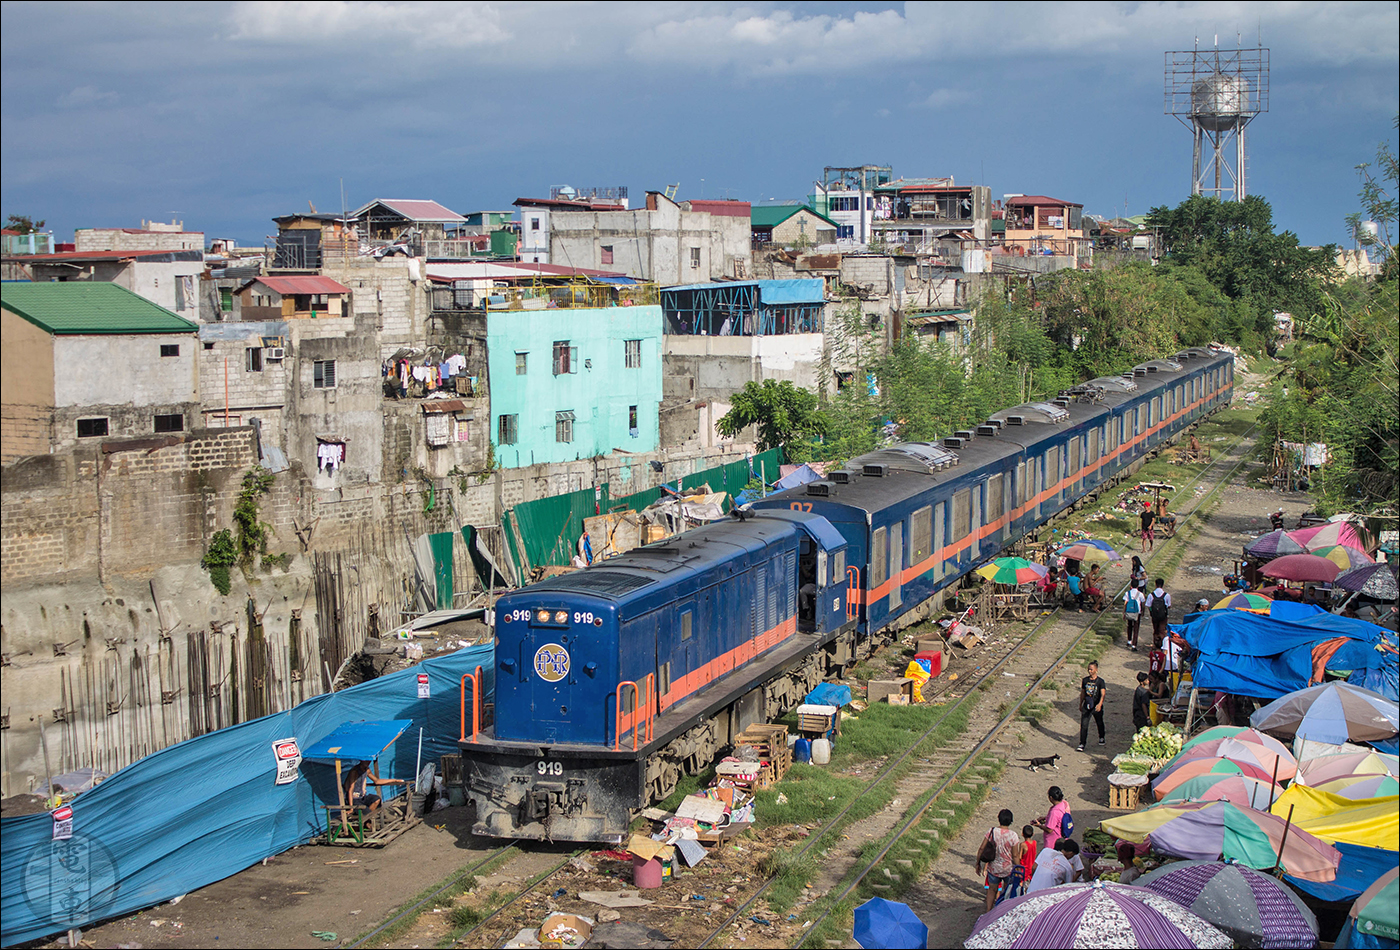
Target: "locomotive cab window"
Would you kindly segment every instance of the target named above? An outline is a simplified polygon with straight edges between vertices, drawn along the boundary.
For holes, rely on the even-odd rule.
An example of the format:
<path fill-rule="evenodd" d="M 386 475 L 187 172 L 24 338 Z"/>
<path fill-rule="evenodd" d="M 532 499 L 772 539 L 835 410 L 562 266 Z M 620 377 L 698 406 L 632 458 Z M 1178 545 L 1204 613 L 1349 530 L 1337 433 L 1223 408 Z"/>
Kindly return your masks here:
<path fill-rule="evenodd" d="M 837 584 L 844 583 L 846 572 L 845 563 L 845 551 L 841 550 L 834 554 L 833 559 L 832 582 Z"/>
<path fill-rule="evenodd" d="M 688 608 L 681 612 L 681 622 L 680 626 L 681 632 L 681 640 L 683 641 L 691 639 L 693 631 L 693 610 Z"/>

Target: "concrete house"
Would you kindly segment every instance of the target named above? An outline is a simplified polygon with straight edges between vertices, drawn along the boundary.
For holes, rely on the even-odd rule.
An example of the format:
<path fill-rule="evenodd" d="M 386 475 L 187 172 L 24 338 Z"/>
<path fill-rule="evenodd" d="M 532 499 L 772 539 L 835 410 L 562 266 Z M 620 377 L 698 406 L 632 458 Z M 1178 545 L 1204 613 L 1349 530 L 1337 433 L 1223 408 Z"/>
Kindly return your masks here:
<path fill-rule="evenodd" d="M 0 287 L 3 330 L 0 352 L 0 402 L 3 406 L 3 423 L 0 427 L 0 453 L 5 464 L 23 456 L 49 453 L 86 439 L 178 433 L 192 427 L 198 417 L 199 397 L 197 325 L 114 283 L 78 281 L 43 283 L 6 283 Z"/>
<path fill-rule="evenodd" d="M 752 208 L 750 216 L 752 239 L 753 244 L 770 244 L 784 246 L 812 246 L 835 243 L 837 236 L 837 223 L 804 205 L 795 204 L 761 206 Z"/>
<path fill-rule="evenodd" d="M 661 345 L 663 316 L 659 305 L 487 312 L 487 329 L 492 437 L 496 459 L 505 468 L 586 459 L 618 451 L 636 453 L 653 451 L 658 447 L 662 373 Z"/>
<path fill-rule="evenodd" d="M 240 315 L 242 320 L 279 320 L 305 318 L 337 318 L 347 313 L 350 288 L 328 277 L 312 275 L 258 276 L 241 285 L 237 290 L 240 306 Z"/>
<path fill-rule="evenodd" d="M 984 245 L 990 241 L 992 201 L 989 186 L 957 186 L 951 178 L 895 180 L 875 187 L 875 208 L 873 226 L 875 237 L 888 248 L 898 247 L 905 253 L 923 256 L 935 253 L 945 239 L 961 235 Z"/>
<path fill-rule="evenodd" d="M 1091 254 L 1090 240 L 1083 226 L 1082 204 L 1040 195 L 1013 195 L 1006 198 L 1004 247 L 1011 253 L 1032 256 L 1064 256 L 1076 261 Z"/>
<path fill-rule="evenodd" d="M 204 268 L 202 249 L 156 250 L 79 250 L 27 256 L 22 261 L 30 279 L 36 283 L 57 282 L 110 282 L 133 292 L 162 308 L 192 321 L 198 321 L 200 310 L 199 301 L 200 281 Z"/>

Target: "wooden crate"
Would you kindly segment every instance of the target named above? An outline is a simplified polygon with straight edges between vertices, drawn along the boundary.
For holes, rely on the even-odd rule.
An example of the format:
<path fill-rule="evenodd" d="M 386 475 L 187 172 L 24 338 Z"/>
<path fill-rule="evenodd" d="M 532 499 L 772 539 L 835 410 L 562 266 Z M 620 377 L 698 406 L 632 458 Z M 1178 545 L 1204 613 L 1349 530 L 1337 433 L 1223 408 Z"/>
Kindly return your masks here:
<path fill-rule="evenodd" d="M 1129 812 L 1138 810 L 1141 804 L 1141 792 L 1145 785 L 1124 786 L 1109 783 L 1109 809 L 1113 811 L 1125 811 Z"/>
<path fill-rule="evenodd" d="M 792 765 L 792 751 L 787 742 L 787 726 L 762 725 L 754 726 L 735 737 L 734 746 L 744 745 L 752 747 L 771 765 L 770 781 L 782 778 Z"/>

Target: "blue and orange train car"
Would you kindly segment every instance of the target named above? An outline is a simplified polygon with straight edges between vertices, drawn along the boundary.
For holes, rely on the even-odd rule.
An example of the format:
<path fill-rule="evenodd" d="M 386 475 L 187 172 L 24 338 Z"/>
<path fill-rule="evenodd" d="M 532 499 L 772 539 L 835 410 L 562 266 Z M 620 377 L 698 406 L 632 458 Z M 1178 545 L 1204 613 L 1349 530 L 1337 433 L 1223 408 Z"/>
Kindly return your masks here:
<path fill-rule="evenodd" d="M 475 685 L 465 688 L 460 755 L 465 793 L 477 806 L 476 833 L 497 837 L 545 840 L 618 842 L 638 810 L 671 793 L 681 775 L 701 769 L 748 726 L 783 714 L 825 677 L 842 672 L 861 652 L 936 609 L 944 591 L 1012 542 L 1086 496 L 1134 471 L 1147 456 L 1232 398 L 1233 356 L 1195 348 L 1069 389 L 1054 401 L 1013 407 L 937 443 L 903 443 L 859 457 L 824 479 L 758 500 L 736 516 L 501 596 L 494 609 L 496 637 L 494 724 L 480 728 Z"/>

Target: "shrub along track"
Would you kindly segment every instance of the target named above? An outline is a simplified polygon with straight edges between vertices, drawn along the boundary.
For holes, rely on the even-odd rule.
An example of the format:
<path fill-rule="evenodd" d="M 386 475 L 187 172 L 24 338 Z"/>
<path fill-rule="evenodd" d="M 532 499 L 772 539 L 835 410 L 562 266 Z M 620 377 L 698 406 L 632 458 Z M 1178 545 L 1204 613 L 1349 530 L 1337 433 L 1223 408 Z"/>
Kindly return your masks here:
<path fill-rule="evenodd" d="M 724 902 L 667 905 L 667 923 L 683 927 L 699 947 L 742 943 L 816 945 L 824 936 L 844 941 L 850 927 L 841 925 L 859 898 L 898 893 L 937 856 L 939 846 L 972 811 L 1002 767 L 1011 743 L 996 744 L 997 738 L 1016 718 L 1035 714 L 1035 695 L 1067 660 L 1095 657 L 1109 641 L 1093 634 L 1103 616 L 1118 617 L 1113 609 L 1097 615 L 1058 653 L 1050 642 L 1028 651 L 1063 613 L 1057 607 L 1013 640 L 990 643 L 960 660 L 982 664 L 953 682 L 944 677 L 928 701 L 946 703 L 935 720 L 899 754 L 890 758 L 816 830 L 790 851 L 774 851 L 761 863 L 762 881 L 746 883 Z M 501 858 L 510 865 L 532 856 L 518 845 L 505 846 L 350 945 L 498 946 L 522 928 L 539 925 L 539 895 L 555 895 L 562 911 L 593 915 L 589 909 L 569 910 L 570 901 L 554 887 L 582 851 L 537 855 L 527 864 L 526 885 L 507 896 L 494 891 L 485 904 L 455 918 L 466 925 L 425 932 L 413 922 L 434 901 L 440 905 L 472 884 L 473 871 Z M 1179 524 L 1186 527 L 1244 461 L 1237 451 L 1253 431 L 1252 427 L 1176 493 L 1178 498 L 1208 477 L 1214 484 L 1189 511 L 1178 511 Z M 762 896 L 782 913 L 789 908 L 818 863 L 824 871 L 802 920 L 791 914 L 787 923 L 759 918 L 754 909 Z M 1010 695 L 993 713 L 979 708 L 981 698 L 999 683 L 1023 676 L 1031 680 L 1018 697 Z M 1180 529 L 1172 542 L 1160 545 L 1145 561 L 1159 562 L 1185 538 Z M 870 844 L 855 849 L 856 827 L 863 827 Z M 717 927 L 712 924 L 715 914 L 734 908 Z M 1015 673 L 1009 668 L 1018 661 L 1033 672 Z M 970 729 L 981 738 L 957 737 Z M 900 812 L 901 801 L 912 802 Z"/>

